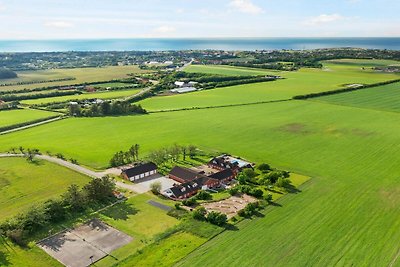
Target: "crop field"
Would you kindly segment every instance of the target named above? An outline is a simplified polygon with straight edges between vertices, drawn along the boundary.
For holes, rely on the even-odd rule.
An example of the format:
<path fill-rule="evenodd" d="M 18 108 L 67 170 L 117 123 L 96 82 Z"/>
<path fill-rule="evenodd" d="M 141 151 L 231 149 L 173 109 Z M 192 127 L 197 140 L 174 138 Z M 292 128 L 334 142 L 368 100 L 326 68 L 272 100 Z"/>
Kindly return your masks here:
<path fill-rule="evenodd" d="M 400 83 L 386 85 L 349 92 L 326 96 L 315 98 L 311 100 L 320 101 L 340 105 L 352 106 L 362 108 L 366 108 L 389 111 L 400 112 Z"/>
<path fill-rule="evenodd" d="M 0 87 L 0 91 L 7 90 L 18 90 L 26 88 L 28 89 L 35 88 L 59 85 L 67 85 L 88 82 L 109 81 L 107 80 L 126 78 L 128 74 L 135 73 L 145 73 L 149 71 L 139 69 L 137 66 L 109 66 L 111 67 L 91 68 L 58 69 L 17 72 L 19 77 L 16 79 L 0 79 L 0 83 L 28 82 L 37 81 L 42 81 L 66 78 L 75 78 L 77 79 L 66 81 L 52 82 L 4 86 Z"/>
<path fill-rule="evenodd" d="M 289 99 L 296 95 L 327 91 L 345 87 L 348 84 L 368 84 L 375 83 L 387 80 L 399 79 L 400 75 L 374 72 L 370 70 L 363 70 L 357 67 L 332 64 L 325 64 L 325 69 L 304 69 L 294 72 L 281 72 L 276 74 L 286 78 L 280 80 L 269 82 L 254 84 L 248 84 L 214 89 L 178 95 L 153 97 L 140 102 L 142 106 L 149 110 L 162 110 L 186 108 L 252 103 L 263 101 L 272 101 Z M 223 74 L 231 75 L 235 75 L 236 68 L 228 66 L 199 66 L 195 65 L 188 68 L 194 67 L 203 72 L 209 73 L 220 74 L 219 68 L 225 69 Z M 241 71 L 247 69 L 241 68 L 237 68 Z"/>
<path fill-rule="evenodd" d="M 0 127 L 8 126 L 25 122 L 27 122 L 52 116 L 57 115 L 57 113 L 31 109 L 17 109 L 15 110 L 8 110 L 0 111 Z"/>
<path fill-rule="evenodd" d="M 61 152 L 67 156 L 77 158 L 81 163 L 98 168 L 106 167 L 113 152 L 128 148 L 132 143 L 140 143 L 142 155 L 150 150 L 175 143 L 192 144 L 240 155 L 254 162 L 267 162 L 275 166 L 311 176 L 312 180 L 302 187 L 302 193 L 283 197 L 280 202 L 283 207 L 272 207 L 268 209 L 265 217 L 239 224 L 240 231 L 228 231 L 209 242 L 184 261 L 183 265 L 192 266 L 217 263 L 224 266 L 246 262 L 253 265 L 268 264 L 277 266 L 300 265 L 331 265 L 335 263 L 341 265 L 388 265 L 399 251 L 400 233 L 397 229 L 400 225 L 400 188 L 398 184 L 400 168 L 395 159 L 400 158 L 398 113 L 394 113 L 327 104 L 309 101 L 291 101 L 287 102 L 226 108 L 151 114 L 143 116 L 132 116 L 109 118 L 75 118 L 61 121 L 5 136 L 0 141 L 0 150 L 8 149 L 10 144 L 36 147 L 54 152 Z M 268 248 L 260 259 L 256 248 Z M 217 257 L 222 251 L 231 257 Z"/>
<path fill-rule="evenodd" d="M 36 203 L 44 201 L 52 197 L 56 197 L 65 192 L 68 186 L 74 183 L 80 185 L 87 183 L 90 178 L 82 175 L 60 166 L 44 161 L 40 160 L 33 163 L 28 163 L 24 158 L 0 158 L 0 212 L 2 220 L 25 210 Z"/>
<path fill-rule="evenodd" d="M 26 100 L 21 101 L 21 103 L 29 105 L 42 104 L 50 103 L 55 102 L 65 102 L 71 100 L 80 100 L 97 98 L 102 99 L 110 99 L 121 98 L 133 95 L 141 91 L 138 89 L 130 89 L 128 90 L 120 90 L 103 92 L 85 93 L 77 95 L 72 95 L 52 97 L 36 99 Z"/>

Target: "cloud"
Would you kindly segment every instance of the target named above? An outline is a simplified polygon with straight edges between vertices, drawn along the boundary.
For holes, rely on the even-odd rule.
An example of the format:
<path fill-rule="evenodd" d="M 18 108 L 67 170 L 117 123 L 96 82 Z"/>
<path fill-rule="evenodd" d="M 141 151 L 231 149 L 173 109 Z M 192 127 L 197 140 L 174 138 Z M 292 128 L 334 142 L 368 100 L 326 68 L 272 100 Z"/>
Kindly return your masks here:
<path fill-rule="evenodd" d="M 306 25 L 319 25 L 333 22 L 342 20 L 345 18 L 339 14 L 323 14 L 312 18 L 310 18 L 307 20 L 305 22 Z"/>
<path fill-rule="evenodd" d="M 238 11 L 243 13 L 252 14 L 259 14 L 264 12 L 264 10 L 260 7 L 256 5 L 250 0 L 232 0 L 229 4 L 229 6 Z"/>
<path fill-rule="evenodd" d="M 1 1 L 0 4 L 0 11 L 5 11 L 7 8 Z"/>
<path fill-rule="evenodd" d="M 185 9 L 181 8 L 179 8 L 174 11 L 178 14 L 183 14 L 185 11 Z"/>
<path fill-rule="evenodd" d="M 75 25 L 71 23 L 66 21 L 50 21 L 43 24 L 47 27 L 62 28 L 70 28 L 74 26 Z"/>
<path fill-rule="evenodd" d="M 172 27 L 173 26 L 164 25 L 159 27 L 158 27 L 153 30 L 154 33 L 161 34 L 167 34 L 172 33 L 176 31 L 176 28 Z"/>

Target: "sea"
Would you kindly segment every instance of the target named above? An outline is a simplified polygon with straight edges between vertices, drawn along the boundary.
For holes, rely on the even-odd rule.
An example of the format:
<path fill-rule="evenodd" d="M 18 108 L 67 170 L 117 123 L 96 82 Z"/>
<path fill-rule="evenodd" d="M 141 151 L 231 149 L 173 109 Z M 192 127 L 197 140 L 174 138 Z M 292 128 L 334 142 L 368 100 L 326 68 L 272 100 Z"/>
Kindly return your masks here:
<path fill-rule="evenodd" d="M 284 49 L 293 50 L 301 50 L 325 48 L 333 48 L 346 47 L 376 49 L 400 50 L 400 38 L 396 37 L 390 38 L 384 38 L 376 37 L 374 38 L 146 38 L 124 39 L 79 39 L 57 40 L 0 40 L 0 52 L 37 52 L 92 51 L 158 51 L 181 50 L 227 50 L 231 51 L 240 50 L 252 51 L 257 50 L 280 50 Z"/>

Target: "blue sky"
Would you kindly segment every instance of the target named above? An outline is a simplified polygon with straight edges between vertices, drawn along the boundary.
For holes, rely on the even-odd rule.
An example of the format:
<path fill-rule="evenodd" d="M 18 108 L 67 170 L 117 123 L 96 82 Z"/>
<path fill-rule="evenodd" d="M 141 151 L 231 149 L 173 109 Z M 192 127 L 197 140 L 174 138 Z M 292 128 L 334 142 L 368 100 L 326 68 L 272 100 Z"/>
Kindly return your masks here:
<path fill-rule="evenodd" d="M 400 36 L 400 0 L 394 0 L 208 0 L 79 0 L 60 1 L 56 0 L 0 0 L 0 39 L 59 39 L 82 38 L 123 38 L 146 37 L 339 37 Z"/>

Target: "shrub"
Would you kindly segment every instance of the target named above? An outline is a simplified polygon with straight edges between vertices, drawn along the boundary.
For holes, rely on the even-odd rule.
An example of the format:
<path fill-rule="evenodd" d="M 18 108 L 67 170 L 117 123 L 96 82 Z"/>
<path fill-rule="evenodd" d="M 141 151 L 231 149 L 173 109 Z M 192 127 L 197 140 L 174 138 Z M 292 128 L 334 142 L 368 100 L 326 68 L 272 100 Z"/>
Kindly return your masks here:
<path fill-rule="evenodd" d="M 199 200 L 208 200 L 212 199 L 212 198 L 211 194 L 205 191 L 202 190 L 198 192 L 196 196 L 196 199 Z"/>
<path fill-rule="evenodd" d="M 206 219 L 209 222 L 216 225 L 221 226 L 225 225 L 227 221 L 227 217 L 226 215 L 219 212 L 211 211 L 211 212 L 207 214 Z"/>
<path fill-rule="evenodd" d="M 270 165 L 266 163 L 263 163 L 258 166 L 258 170 L 260 170 L 262 172 L 267 172 L 271 170 Z"/>
<path fill-rule="evenodd" d="M 161 190 L 162 187 L 161 182 L 153 182 L 150 186 L 152 192 L 157 195 L 160 194 Z"/>
<path fill-rule="evenodd" d="M 196 199 L 192 197 L 192 198 L 187 199 L 182 201 L 182 204 L 189 207 L 195 205 L 197 203 Z"/>
<path fill-rule="evenodd" d="M 201 206 L 197 208 L 193 211 L 193 213 L 192 214 L 194 219 L 198 220 L 203 221 L 207 218 L 205 217 L 207 212 L 205 208 Z"/>

